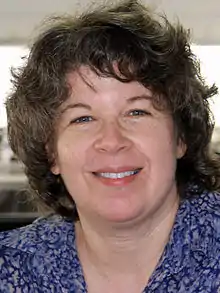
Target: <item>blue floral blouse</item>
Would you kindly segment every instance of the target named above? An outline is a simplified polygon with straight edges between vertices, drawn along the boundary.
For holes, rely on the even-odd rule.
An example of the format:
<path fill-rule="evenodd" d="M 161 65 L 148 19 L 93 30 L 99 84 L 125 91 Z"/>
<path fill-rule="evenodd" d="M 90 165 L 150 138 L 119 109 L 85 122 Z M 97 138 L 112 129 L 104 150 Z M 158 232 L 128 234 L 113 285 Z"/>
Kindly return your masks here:
<path fill-rule="evenodd" d="M 53 215 L 46 218 L 41 218 L 32 223 L 31 225 L 14 230 L 0 233 L 0 293 L 19 292 L 36 293 L 34 292 L 82 293 L 87 292 L 86 285 L 78 256 L 76 247 L 74 225 L 70 222 L 56 215 Z M 160 261 L 145 289 L 142 293 L 160 293 L 167 292 L 171 293 L 175 292 L 182 293 L 220 293 L 220 195 L 216 193 L 205 193 L 200 196 L 185 200 L 181 203 L 169 241 L 166 246 Z"/>

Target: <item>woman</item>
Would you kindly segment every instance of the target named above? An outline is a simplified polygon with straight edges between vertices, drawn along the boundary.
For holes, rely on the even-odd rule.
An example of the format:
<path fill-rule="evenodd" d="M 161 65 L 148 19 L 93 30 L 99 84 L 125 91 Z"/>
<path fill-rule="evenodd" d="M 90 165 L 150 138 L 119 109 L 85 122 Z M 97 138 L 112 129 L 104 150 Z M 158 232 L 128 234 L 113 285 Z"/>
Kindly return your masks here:
<path fill-rule="evenodd" d="M 114 6 L 94 11 L 75 18 L 61 18 L 40 35 L 33 45 L 25 66 L 14 73 L 14 88 L 6 103 L 8 118 L 9 141 L 14 152 L 24 164 L 32 193 L 55 212 L 26 227 L 1 234 L 0 267 L 1 292 L 115 292 L 207 292 L 219 292 L 220 288 L 220 196 L 220 165 L 212 156 L 209 150 L 213 126 L 207 99 L 217 93 L 216 86 L 208 87 L 200 75 L 198 63 L 190 48 L 187 32 L 179 25 L 173 26 L 163 17 L 163 22 L 155 19 L 153 14 L 136 1 L 126 1 Z"/>

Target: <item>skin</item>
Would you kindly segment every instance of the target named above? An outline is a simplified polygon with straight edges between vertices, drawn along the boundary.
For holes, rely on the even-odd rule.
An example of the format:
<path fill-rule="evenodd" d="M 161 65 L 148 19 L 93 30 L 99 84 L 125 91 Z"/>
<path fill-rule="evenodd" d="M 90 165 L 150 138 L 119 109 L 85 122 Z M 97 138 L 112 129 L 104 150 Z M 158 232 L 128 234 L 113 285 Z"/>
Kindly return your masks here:
<path fill-rule="evenodd" d="M 76 225 L 76 231 L 79 255 L 83 267 L 86 280 L 91 292 L 106 292 L 106 282 L 110 291 L 119 292 L 135 292 L 143 288 L 152 273 L 167 242 L 175 217 L 178 207 L 178 196 L 175 179 L 176 161 L 184 155 L 187 147 L 177 137 L 175 126 L 170 115 L 155 109 L 152 103 L 152 92 L 137 82 L 123 83 L 115 79 L 99 77 L 87 67 L 81 67 L 80 72 L 73 72 L 68 75 L 68 81 L 72 89 L 72 94 L 62 106 L 60 118 L 57 123 L 56 157 L 52 172 L 61 175 L 69 192 L 75 201 L 79 215 L 80 220 Z M 127 171 L 141 169 L 138 174 L 120 179 L 103 179 L 96 173 L 105 172 L 115 172 Z M 129 287 L 123 288 L 124 282 Z M 93 284 L 95 278 L 97 285 Z M 118 284 L 117 289 L 113 284 Z"/>

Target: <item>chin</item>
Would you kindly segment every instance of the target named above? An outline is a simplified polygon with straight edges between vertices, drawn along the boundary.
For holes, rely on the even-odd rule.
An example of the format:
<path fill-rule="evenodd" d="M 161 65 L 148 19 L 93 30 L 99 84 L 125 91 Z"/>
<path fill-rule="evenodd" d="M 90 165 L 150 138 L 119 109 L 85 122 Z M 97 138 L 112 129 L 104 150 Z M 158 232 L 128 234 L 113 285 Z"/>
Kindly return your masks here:
<path fill-rule="evenodd" d="M 114 209 L 108 209 L 107 211 L 103 211 L 103 209 L 100 214 L 101 214 L 102 218 L 104 218 L 108 221 L 114 223 L 127 223 L 133 221 L 135 221 L 135 219 L 139 218 L 142 212 L 134 209 L 130 209 L 116 208 Z"/>

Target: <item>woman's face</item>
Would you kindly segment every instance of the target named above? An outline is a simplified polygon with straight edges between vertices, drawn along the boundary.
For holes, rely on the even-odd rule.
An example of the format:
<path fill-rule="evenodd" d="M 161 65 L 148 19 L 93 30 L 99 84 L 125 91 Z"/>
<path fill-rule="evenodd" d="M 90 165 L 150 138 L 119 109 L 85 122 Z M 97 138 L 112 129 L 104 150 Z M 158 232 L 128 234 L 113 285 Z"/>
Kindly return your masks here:
<path fill-rule="evenodd" d="M 185 147 L 182 143 L 177 143 L 175 128 L 171 116 L 155 109 L 151 103 L 152 92 L 137 82 L 124 83 L 112 78 L 99 77 L 87 67 L 82 67 L 80 71 L 81 76 L 75 72 L 69 74 L 68 80 L 72 88 L 72 95 L 62 106 L 62 113 L 57 125 L 56 157 L 54 166 L 52 170 L 54 174 L 61 174 L 68 190 L 75 202 L 80 215 L 87 217 L 98 217 L 109 221 L 124 222 L 142 217 L 151 216 L 158 212 L 163 213 L 176 201 L 177 195 L 175 180 L 176 160 L 184 155 Z"/>

